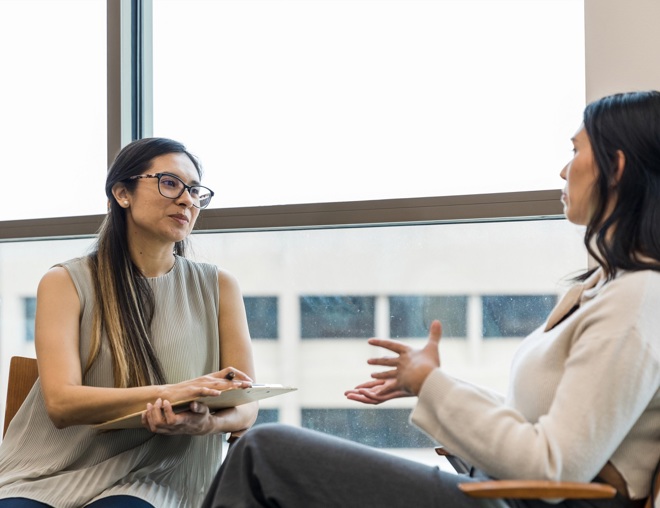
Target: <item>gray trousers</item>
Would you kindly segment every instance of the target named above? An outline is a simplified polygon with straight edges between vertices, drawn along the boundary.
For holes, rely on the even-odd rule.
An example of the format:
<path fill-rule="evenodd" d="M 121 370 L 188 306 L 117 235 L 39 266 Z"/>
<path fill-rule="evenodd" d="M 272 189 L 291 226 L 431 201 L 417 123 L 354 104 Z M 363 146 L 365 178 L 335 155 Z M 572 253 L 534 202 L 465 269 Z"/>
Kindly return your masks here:
<path fill-rule="evenodd" d="M 267 424 L 255 427 L 233 444 L 220 470 L 204 503 L 203 508 L 231 507 L 236 508 L 271 507 L 291 508 L 356 507 L 461 507 L 507 507 L 506 503 L 472 500 L 459 491 L 455 484 L 467 478 L 442 471 L 438 468 L 403 459 L 369 447 L 318 432 L 283 425 Z"/>
<path fill-rule="evenodd" d="M 366 508 L 370 507 L 445 508 L 550 508 L 566 504 L 552 505 L 540 501 L 525 503 L 470 498 L 458 489 L 457 483 L 482 479 L 449 473 L 433 467 L 391 455 L 373 448 L 311 430 L 275 424 L 264 424 L 251 429 L 232 446 L 201 508 L 245 508 L 268 507 L 291 508 Z M 612 504 L 609 499 L 607 504 L 597 504 L 598 508 L 624 508 L 625 504 Z M 591 505 L 571 504 L 564 508 L 586 507 Z"/>

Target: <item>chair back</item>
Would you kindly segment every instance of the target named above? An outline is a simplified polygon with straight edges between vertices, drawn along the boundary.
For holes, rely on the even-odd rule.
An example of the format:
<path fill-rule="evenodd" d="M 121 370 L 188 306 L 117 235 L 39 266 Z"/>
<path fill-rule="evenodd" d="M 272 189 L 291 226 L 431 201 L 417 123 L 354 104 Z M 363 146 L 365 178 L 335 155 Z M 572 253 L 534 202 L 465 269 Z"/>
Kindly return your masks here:
<path fill-rule="evenodd" d="M 17 356 L 11 358 L 10 363 L 5 410 L 3 437 L 11 421 L 22 404 L 36 381 L 38 377 L 38 369 L 36 359 Z"/>
<path fill-rule="evenodd" d="M 654 500 L 656 508 L 660 508 L 660 459 L 655 471 L 652 483 L 652 491 L 645 505 L 645 508 L 654 508 Z"/>

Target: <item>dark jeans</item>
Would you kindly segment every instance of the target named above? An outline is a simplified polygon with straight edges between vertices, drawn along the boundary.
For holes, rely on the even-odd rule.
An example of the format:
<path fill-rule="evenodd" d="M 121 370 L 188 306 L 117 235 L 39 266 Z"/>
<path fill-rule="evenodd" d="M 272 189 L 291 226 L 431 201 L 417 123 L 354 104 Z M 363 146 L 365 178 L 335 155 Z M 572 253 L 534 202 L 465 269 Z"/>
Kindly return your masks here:
<path fill-rule="evenodd" d="M 110 496 L 99 500 L 85 506 L 85 508 L 154 508 L 151 504 L 139 498 L 131 496 L 120 495 L 118 496 Z M 24 498 L 8 498 L 6 499 L 0 499 L 0 508 L 54 508 L 49 505 L 36 501 Z"/>

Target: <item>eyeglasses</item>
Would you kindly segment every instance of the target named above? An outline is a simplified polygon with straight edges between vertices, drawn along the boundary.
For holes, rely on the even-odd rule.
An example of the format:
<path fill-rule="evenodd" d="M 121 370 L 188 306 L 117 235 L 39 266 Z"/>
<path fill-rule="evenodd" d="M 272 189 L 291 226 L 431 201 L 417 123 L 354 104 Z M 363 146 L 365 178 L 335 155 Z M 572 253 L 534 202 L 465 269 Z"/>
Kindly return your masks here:
<path fill-rule="evenodd" d="M 146 174 L 133 176 L 126 179 L 126 181 L 131 180 L 135 180 L 145 178 L 158 178 L 158 189 L 160 194 L 166 198 L 175 199 L 179 198 L 187 189 L 193 201 L 193 206 L 200 209 L 206 208 L 209 204 L 214 194 L 212 190 L 204 186 L 198 185 L 188 185 L 182 181 L 179 177 L 166 173 L 158 173 L 154 174 Z"/>

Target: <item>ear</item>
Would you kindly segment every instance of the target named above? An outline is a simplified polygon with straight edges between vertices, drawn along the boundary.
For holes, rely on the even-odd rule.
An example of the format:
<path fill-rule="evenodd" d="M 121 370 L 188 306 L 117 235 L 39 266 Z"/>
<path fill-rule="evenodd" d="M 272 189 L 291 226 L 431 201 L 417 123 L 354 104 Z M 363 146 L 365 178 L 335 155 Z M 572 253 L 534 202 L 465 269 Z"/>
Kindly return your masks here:
<path fill-rule="evenodd" d="M 615 155 L 615 159 L 616 167 L 615 172 L 613 176 L 613 185 L 617 186 L 621 180 L 623 173 L 625 169 L 626 160 L 625 155 L 622 150 L 617 150 Z"/>
<path fill-rule="evenodd" d="M 115 199 L 121 207 L 126 208 L 130 204 L 129 201 L 130 194 L 126 187 L 123 183 L 119 182 L 114 185 L 112 189 L 112 193 Z"/>

